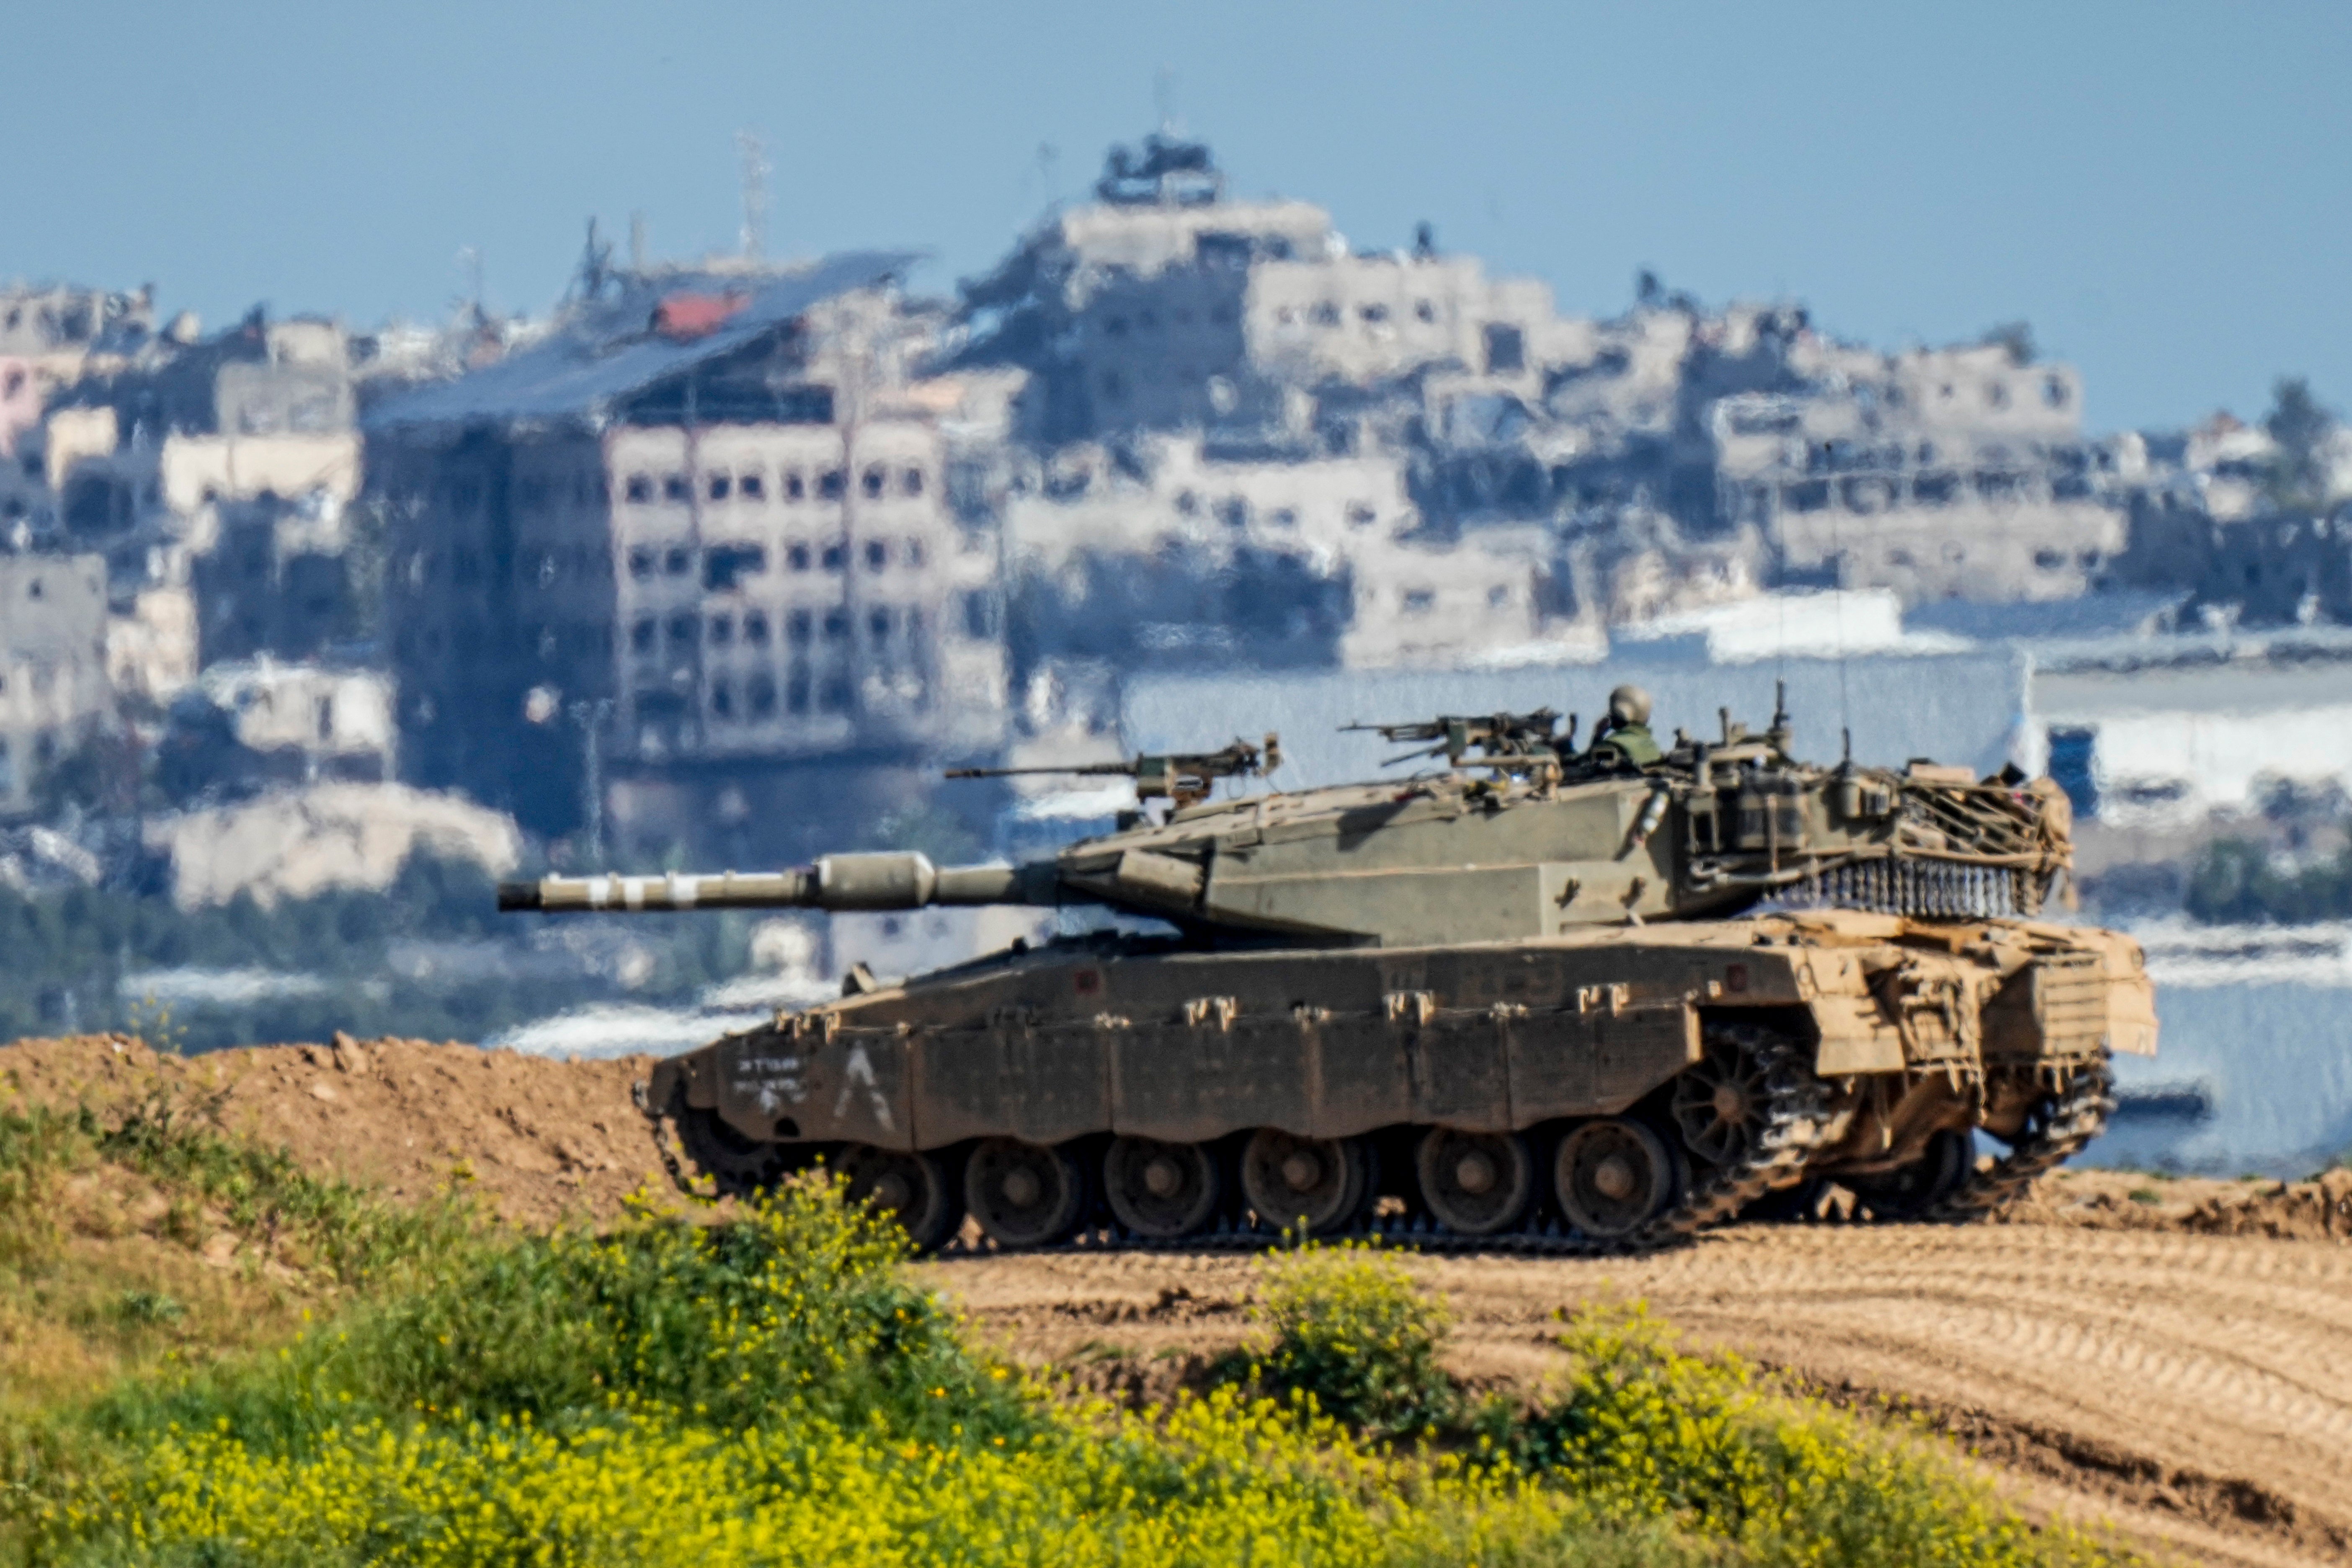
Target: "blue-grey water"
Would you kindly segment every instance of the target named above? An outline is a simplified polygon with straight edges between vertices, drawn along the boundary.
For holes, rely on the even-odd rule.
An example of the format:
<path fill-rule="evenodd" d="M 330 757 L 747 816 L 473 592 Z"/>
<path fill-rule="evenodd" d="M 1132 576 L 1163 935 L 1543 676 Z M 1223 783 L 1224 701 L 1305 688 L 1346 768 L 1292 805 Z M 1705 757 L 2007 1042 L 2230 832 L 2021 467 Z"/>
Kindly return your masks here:
<path fill-rule="evenodd" d="M 2119 1058 L 2122 1110 L 2107 1132 L 2081 1157 L 2084 1163 L 2213 1173 L 2300 1176 L 2352 1150 L 2352 987 L 2282 981 L 2252 981 L 2210 985 L 2158 985 L 2159 1053 L 2155 1058 Z"/>

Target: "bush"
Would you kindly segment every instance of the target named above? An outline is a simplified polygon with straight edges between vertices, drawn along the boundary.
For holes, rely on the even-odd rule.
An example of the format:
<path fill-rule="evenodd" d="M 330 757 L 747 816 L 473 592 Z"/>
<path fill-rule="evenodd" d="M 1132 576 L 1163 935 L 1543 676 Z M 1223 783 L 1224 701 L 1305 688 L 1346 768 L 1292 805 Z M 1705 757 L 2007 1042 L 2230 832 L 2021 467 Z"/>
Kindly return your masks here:
<path fill-rule="evenodd" d="M 2352 917 L 2352 852 L 2289 870 L 2279 869 L 2263 846 L 2234 839 L 2217 839 L 2207 845 L 2194 866 L 2183 902 L 2191 918 L 2210 923 L 2297 923 Z"/>
<path fill-rule="evenodd" d="M 1271 1342 L 1254 1367 L 1258 1382 L 1276 1392 L 1310 1396 L 1318 1408 L 1373 1436 L 1430 1430 L 1453 1422 L 1461 1412 L 1461 1396 L 1436 1360 L 1451 1320 L 1444 1304 L 1423 1296 L 1399 1262 L 1370 1247 L 1351 1243 L 1334 1247 L 1309 1245 L 1279 1256 L 1265 1268 L 1257 1317 L 1271 1332 Z"/>
<path fill-rule="evenodd" d="M 457 1247 L 429 1282 L 355 1311 L 332 1332 L 312 1335 L 262 1367 L 123 1391 L 91 1412 L 96 1426 L 118 1438 L 200 1429 L 297 1454 L 355 1420 L 518 1421 L 562 1432 L 644 1410 L 675 1409 L 719 1429 L 747 1429 L 788 1410 L 800 1418 L 885 1422 L 891 1431 L 929 1437 L 950 1406 L 961 1421 L 1017 1421 L 1014 1402 L 961 1345 L 944 1310 L 898 1276 L 904 1237 L 863 1212 L 845 1209 L 823 1182 L 798 1183 L 748 1220 L 707 1227 L 646 1214 L 608 1237 L 571 1230 L 524 1238 L 485 1234 Z"/>
<path fill-rule="evenodd" d="M 1857 1418 L 1770 1391 L 1738 1357 L 1697 1357 L 1678 1350 L 1663 1324 L 1638 1307 L 1585 1311 L 1570 1318 L 1561 1342 L 1575 1361 L 1563 1399 L 1527 1419 L 1514 1444 L 1517 1459 L 1532 1470 L 1561 1478 L 1587 1498 L 1601 1519 L 1621 1522 L 1665 1520 L 1739 1547 L 1746 1560 L 1761 1563 L 2056 1564 L 2107 1562 L 2107 1552 L 2063 1527 L 2039 1533 L 1982 1483 L 1933 1446 L 1868 1426 Z"/>

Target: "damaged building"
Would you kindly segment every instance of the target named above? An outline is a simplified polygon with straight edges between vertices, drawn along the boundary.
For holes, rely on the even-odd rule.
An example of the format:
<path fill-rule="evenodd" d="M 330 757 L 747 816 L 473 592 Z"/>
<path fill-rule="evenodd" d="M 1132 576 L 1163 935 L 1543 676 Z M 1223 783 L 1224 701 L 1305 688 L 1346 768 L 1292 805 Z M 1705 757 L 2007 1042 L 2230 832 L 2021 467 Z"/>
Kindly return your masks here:
<path fill-rule="evenodd" d="M 0 818 L 29 812 L 45 773 L 80 745 L 105 720 L 114 705 L 106 664 L 107 605 L 103 564 L 97 557 L 48 554 L 0 554 Z"/>
<path fill-rule="evenodd" d="M 992 509 L 1002 516 L 1021 680 L 1040 662 L 1460 665 L 1593 657 L 1610 626 L 1696 610 L 1778 586 L 1889 588 L 1907 602 L 2047 600 L 2084 593 L 2124 549 L 2134 452 L 2082 436 L 2079 381 L 2070 366 L 2037 363 L 2018 333 L 1955 349 L 1884 354 L 1829 338 L 1796 305 L 1706 307 L 1644 279 L 1635 307 L 1614 320 L 1562 317 L 1542 282 L 1489 276 L 1477 258 L 1444 252 L 1425 225 L 1402 250 L 1357 250 L 1311 203 L 1234 199 L 1206 145 L 1162 134 L 1112 153 L 1091 200 L 1051 213 L 990 273 L 966 282 L 950 368 L 1019 373 Z"/>
<path fill-rule="evenodd" d="M 1770 545 L 1781 580 L 1894 589 L 1910 603 L 1956 598 L 1999 601 L 2065 599 L 2087 592 L 2126 543 L 2123 487 L 2138 474 L 2128 445 L 2088 442 L 2082 432 L 2080 380 L 2071 366 L 2034 363 L 2011 343 L 1888 354 L 1803 337 L 1791 343 L 1785 363 L 1798 387 L 1722 397 L 1708 410 L 1722 520 L 1758 528 Z"/>
<path fill-rule="evenodd" d="M 345 334 L 337 323 L 310 317 L 272 322 L 257 311 L 231 331 L 203 341 L 191 317 L 60 394 L 24 442 L 51 503 L 51 527 L 26 539 L 27 548 L 97 552 L 105 559 L 113 621 L 109 632 L 117 684 L 127 696 L 161 708 L 210 663 L 266 654 L 283 658 L 309 658 L 356 636 L 365 622 L 347 511 L 361 488 L 361 451 Z"/>
<path fill-rule="evenodd" d="M 993 537 L 962 525 L 949 495 L 949 433 L 962 397 L 957 384 L 921 378 L 942 314 L 908 307 L 896 286 L 910 258 L 861 253 L 804 268 L 614 271 L 543 342 L 456 381 L 390 398 L 368 416 L 371 491 L 385 520 L 387 651 L 399 689 L 404 775 L 507 807 L 539 831 L 574 832 L 605 803 L 619 844 L 793 851 L 793 834 L 822 826 L 797 764 L 870 765 L 879 784 L 827 791 L 832 806 L 850 815 L 911 788 L 913 758 L 992 752 L 1001 738 L 1004 678 Z"/>

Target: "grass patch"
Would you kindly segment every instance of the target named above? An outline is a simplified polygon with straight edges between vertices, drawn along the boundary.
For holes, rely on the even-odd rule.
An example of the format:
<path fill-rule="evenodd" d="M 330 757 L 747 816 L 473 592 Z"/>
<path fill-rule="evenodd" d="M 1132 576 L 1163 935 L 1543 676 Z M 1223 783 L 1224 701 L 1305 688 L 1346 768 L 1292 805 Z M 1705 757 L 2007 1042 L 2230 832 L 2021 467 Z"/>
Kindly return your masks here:
<path fill-rule="evenodd" d="M 460 1198 L 408 1208 L 301 1170 L 288 1154 L 221 1133 L 209 1102 L 156 1094 L 117 1119 L 28 1103 L 0 1110 L 0 1410 L 27 1411 L 90 1391 L 122 1373 L 204 1362 L 290 1337 L 307 1312 L 410 1276 L 482 1228 L 482 1216 Z"/>

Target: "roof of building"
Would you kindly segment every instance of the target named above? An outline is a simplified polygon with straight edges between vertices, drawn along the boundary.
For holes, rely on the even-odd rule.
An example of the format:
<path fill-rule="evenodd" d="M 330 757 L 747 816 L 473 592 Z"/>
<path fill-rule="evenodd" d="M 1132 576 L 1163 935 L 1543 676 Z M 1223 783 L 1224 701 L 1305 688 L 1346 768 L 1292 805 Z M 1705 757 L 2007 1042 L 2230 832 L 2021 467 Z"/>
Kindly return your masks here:
<path fill-rule="evenodd" d="M 618 301 L 598 306 L 541 343 L 468 374 L 392 397 L 365 416 L 369 430 L 516 421 L 600 421 L 614 401 L 698 363 L 732 352 L 829 299 L 898 279 L 920 258 L 915 251 L 858 251 L 830 256 L 796 273 L 766 279 L 730 279 L 722 286 L 747 294 L 740 306 L 722 312 L 698 307 L 706 289 L 701 281 L 682 276 L 631 287 Z M 659 315 L 672 295 L 692 296 L 698 308 Z"/>

